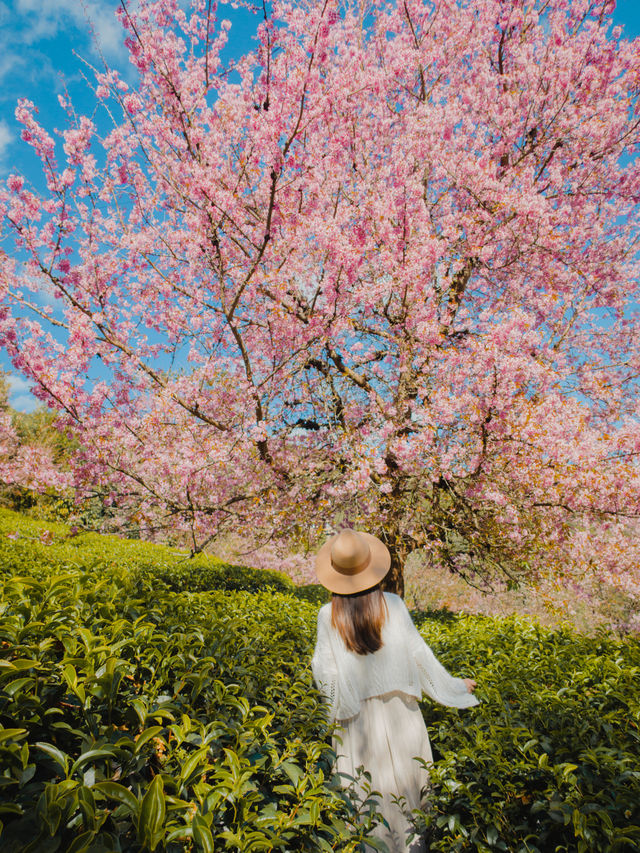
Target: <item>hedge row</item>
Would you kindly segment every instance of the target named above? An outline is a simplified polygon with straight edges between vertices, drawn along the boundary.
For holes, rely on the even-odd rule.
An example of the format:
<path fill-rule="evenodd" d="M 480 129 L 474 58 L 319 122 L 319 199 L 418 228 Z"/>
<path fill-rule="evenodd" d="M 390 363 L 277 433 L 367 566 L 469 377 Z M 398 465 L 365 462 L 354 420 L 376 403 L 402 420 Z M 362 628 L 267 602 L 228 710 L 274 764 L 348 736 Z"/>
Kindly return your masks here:
<path fill-rule="evenodd" d="M 76 567 L 107 576 L 117 575 L 132 580 L 156 581 L 163 589 L 179 592 L 186 589 L 192 592 L 219 589 L 256 591 L 269 589 L 295 593 L 297 589 L 288 578 L 279 572 L 232 565 L 207 554 L 199 554 L 192 557 L 176 549 L 158 544 L 89 532 L 75 533 L 73 528 L 61 523 L 38 521 L 10 510 L 0 509 L 0 571 L 12 571 L 18 566 L 21 572 L 37 576 Z"/>
<path fill-rule="evenodd" d="M 605 633 L 588 639 L 567 628 L 549 630 L 521 618 L 462 617 L 440 622 L 432 615 L 416 617 L 434 650 L 449 649 L 448 663 L 452 671 L 474 673 L 481 685 L 477 692 L 483 703 L 453 720 L 451 710 L 434 704 L 424 708 L 436 762 L 433 771 L 429 813 L 420 815 L 433 851 L 499 850 L 520 853 L 547 853 L 551 851 L 635 851 L 640 850 L 640 644 L 636 641 L 622 642 Z"/>
<path fill-rule="evenodd" d="M 130 580 L 114 570 L 112 577 L 71 567 L 63 574 L 5 576 L 0 614 L 0 808 L 2 848 L 18 851 L 69 851 L 210 850 L 355 851 L 365 830 L 330 772 L 332 755 L 326 741 L 326 728 L 307 666 L 315 609 L 279 592 L 165 592 L 151 578 Z"/>

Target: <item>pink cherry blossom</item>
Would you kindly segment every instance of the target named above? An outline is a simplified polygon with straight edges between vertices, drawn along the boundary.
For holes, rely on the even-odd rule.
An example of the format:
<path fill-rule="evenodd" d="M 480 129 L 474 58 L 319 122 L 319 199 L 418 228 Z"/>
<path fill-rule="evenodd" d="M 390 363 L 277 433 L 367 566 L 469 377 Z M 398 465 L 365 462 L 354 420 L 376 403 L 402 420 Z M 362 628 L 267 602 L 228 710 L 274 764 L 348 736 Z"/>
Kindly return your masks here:
<path fill-rule="evenodd" d="M 0 482 L 6 485 L 15 485 L 38 492 L 49 490 L 60 492 L 68 491 L 72 484 L 71 474 L 54 463 L 50 451 L 45 448 L 21 443 L 12 423 L 10 414 L 6 411 L 0 411 Z"/>

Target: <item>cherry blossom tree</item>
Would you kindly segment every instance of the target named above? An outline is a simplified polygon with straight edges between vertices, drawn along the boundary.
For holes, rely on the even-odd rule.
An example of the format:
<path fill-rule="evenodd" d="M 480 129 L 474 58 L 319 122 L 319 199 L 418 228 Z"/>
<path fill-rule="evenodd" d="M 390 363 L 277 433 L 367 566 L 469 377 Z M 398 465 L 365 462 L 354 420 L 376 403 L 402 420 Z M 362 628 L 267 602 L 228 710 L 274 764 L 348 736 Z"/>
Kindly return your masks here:
<path fill-rule="evenodd" d="M 197 0 L 187 12 L 176 0 L 143 0 L 120 14 L 136 82 L 109 69 L 95 71 L 96 113 L 78 116 L 68 99 L 61 99 L 69 123 L 56 138 L 38 123 L 36 107 L 23 100 L 17 110 L 24 138 L 42 162 L 43 188 L 29 187 L 20 174 L 11 174 L 0 197 L 3 214 L 0 337 L 15 365 L 83 446 L 74 463 L 78 489 L 99 488 L 143 524 L 189 531 L 195 550 L 232 531 L 248 549 L 285 543 L 302 551 L 338 524 L 360 525 L 384 538 L 395 555 L 390 585 L 402 590 L 402 561 L 415 548 L 473 582 L 496 574 L 514 583 L 524 575 L 598 573 L 633 596 L 640 592 L 637 549 L 640 355 L 638 350 L 639 44 L 625 40 L 611 21 L 613 0 L 410 0 L 339 3 L 334 0 L 277 1 L 261 10 L 254 51 L 234 62 L 220 57 L 233 32 L 221 3 Z M 54 308 L 37 299 L 44 288 L 56 298 Z"/>

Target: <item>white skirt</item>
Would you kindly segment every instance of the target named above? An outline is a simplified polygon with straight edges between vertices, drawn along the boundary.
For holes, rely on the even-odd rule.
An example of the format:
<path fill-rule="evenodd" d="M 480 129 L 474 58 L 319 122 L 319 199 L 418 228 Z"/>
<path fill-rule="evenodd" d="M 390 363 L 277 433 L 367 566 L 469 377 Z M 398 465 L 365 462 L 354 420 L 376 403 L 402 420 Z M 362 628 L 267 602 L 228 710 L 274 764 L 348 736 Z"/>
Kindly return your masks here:
<path fill-rule="evenodd" d="M 363 700 L 359 714 L 349 719 L 340 721 L 332 744 L 337 756 L 336 770 L 342 777 L 343 787 L 350 787 L 353 778 L 358 776 L 358 768 L 362 767 L 371 775 L 370 790 L 379 793 L 375 796 L 376 808 L 385 818 L 384 824 L 380 824 L 372 834 L 385 842 L 390 853 L 423 853 L 425 847 L 423 839 L 417 836 L 409 843 L 408 838 L 412 832 L 409 816 L 412 809 L 423 807 L 430 774 L 415 758 L 424 759 L 428 764 L 433 762 L 432 753 L 427 730 L 416 698 L 398 691 Z M 367 797 L 362 784 L 364 780 L 356 782 L 354 793 L 361 802 Z"/>

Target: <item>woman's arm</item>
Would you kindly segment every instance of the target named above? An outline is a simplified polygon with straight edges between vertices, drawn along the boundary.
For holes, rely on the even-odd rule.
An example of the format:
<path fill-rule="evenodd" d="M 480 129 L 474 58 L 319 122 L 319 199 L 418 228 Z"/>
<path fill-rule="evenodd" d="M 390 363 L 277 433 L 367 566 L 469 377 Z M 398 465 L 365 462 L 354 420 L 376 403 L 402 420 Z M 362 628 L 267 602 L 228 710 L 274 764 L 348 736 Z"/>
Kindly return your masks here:
<path fill-rule="evenodd" d="M 317 635 L 316 644 L 311 664 L 314 680 L 318 689 L 324 696 L 329 708 L 329 718 L 334 719 L 338 699 L 337 678 L 337 667 L 333 650 L 331 645 L 329 633 L 329 621 L 326 610 L 322 608 L 318 613 L 317 626 Z"/>
<path fill-rule="evenodd" d="M 444 705 L 461 708 L 475 706 L 480 702 L 472 693 L 476 686 L 475 680 L 470 678 L 459 678 L 452 676 L 438 660 L 432 650 L 424 640 L 416 628 L 406 607 L 403 602 L 409 647 L 419 671 L 421 687 L 426 694 L 435 701 Z"/>

